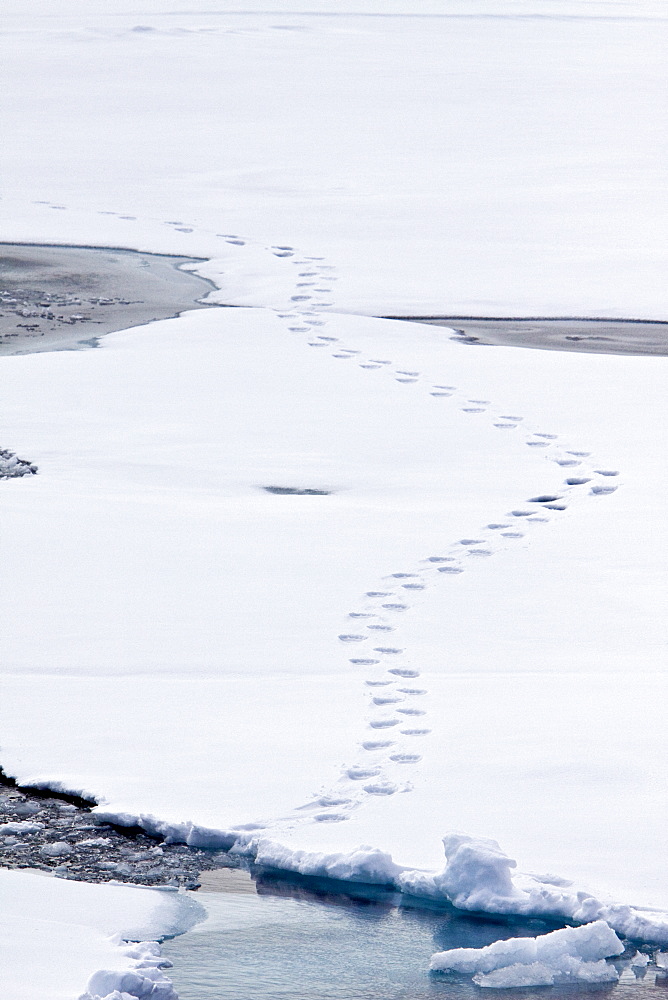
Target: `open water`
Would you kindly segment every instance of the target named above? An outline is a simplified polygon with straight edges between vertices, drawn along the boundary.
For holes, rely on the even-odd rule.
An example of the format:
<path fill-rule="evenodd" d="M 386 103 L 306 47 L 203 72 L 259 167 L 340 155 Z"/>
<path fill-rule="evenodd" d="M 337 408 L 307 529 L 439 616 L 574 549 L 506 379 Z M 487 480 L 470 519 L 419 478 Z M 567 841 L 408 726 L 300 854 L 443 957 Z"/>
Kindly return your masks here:
<path fill-rule="evenodd" d="M 342 884 L 327 880 L 260 877 L 255 883 L 243 872 L 205 873 L 204 888 L 195 897 L 208 910 L 209 918 L 184 935 L 165 943 L 163 952 L 175 965 L 168 973 L 182 1000 L 428 1000 L 471 1000 L 496 993 L 476 986 L 467 976 L 429 974 L 429 959 L 435 951 L 458 947 L 481 947 L 499 939 L 545 933 L 558 926 L 539 920 L 507 921 L 464 914 L 452 908 L 420 908 L 394 893 L 372 887 L 351 886 L 342 892 Z M 505 989 L 498 994 L 505 1000 L 570 1000 L 608 996 L 617 1000 L 644 1000 L 668 998 L 668 979 L 652 967 L 638 980 L 627 962 L 615 964 L 623 972 L 619 983 L 590 986 Z"/>

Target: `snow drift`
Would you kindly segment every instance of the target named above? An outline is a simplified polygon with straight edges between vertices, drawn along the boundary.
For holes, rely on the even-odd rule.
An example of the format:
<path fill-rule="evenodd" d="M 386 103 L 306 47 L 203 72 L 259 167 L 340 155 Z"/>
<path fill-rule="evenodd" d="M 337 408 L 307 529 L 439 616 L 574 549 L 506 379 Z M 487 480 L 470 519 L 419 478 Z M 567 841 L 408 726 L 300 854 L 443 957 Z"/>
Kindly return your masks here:
<path fill-rule="evenodd" d="M 403 869 L 393 862 L 390 854 L 364 844 L 350 853 L 322 853 L 291 849 L 274 841 L 264 838 L 240 837 L 232 852 L 250 857 L 255 863 L 262 866 L 305 875 L 391 886 L 395 887 Z"/>

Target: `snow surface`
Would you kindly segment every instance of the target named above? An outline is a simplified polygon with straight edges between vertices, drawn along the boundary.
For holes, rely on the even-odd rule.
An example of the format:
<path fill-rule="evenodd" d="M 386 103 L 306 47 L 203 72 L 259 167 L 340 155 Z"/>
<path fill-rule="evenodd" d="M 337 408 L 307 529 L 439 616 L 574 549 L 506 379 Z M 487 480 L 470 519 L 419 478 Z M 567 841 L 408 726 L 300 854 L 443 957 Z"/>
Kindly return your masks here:
<path fill-rule="evenodd" d="M 472 974 L 474 982 L 481 987 L 498 988 L 549 985 L 559 982 L 583 981 L 589 983 L 616 981 L 619 977 L 615 968 L 603 959 L 623 954 L 624 946 L 605 921 L 596 921 L 576 928 L 568 927 L 537 937 L 501 940 L 482 948 L 460 948 L 437 953 L 432 956 L 430 968 L 435 972 L 456 972 Z"/>
<path fill-rule="evenodd" d="M 110 884 L 96 885 L 53 878 L 34 872 L 0 869 L 0 922 L 2 993 L 9 1000 L 56 1000 L 80 996 L 95 966 L 105 969 L 92 977 L 82 1000 L 105 998 L 115 990 L 123 990 L 133 996 L 158 1000 L 175 1000 L 176 996 L 161 969 L 171 964 L 161 958 L 158 938 L 185 932 L 204 916 L 202 907 L 188 896 L 174 892 Z"/>
<path fill-rule="evenodd" d="M 565 900 L 539 874 L 536 909 L 575 913 L 580 891 L 600 901 L 664 906 L 665 810 L 660 784 L 666 732 L 639 692 L 665 690 L 659 666 L 664 624 L 654 611 L 661 578 L 661 495 L 657 474 L 664 359 L 587 356 L 498 348 L 470 351 L 430 327 L 416 326 L 409 340 L 401 323 L 333 315 L 304 334 L 268 310 L 203 311 L 106 338 L 97 351 L 14 357 L 6 365 L 2 422 L 20 447 L 28 440 L 43 472 L 30 480 L 12 480 L 5 496 L 3 548 L 12 577 L 4 642 L 3 757 L 12 774 L 100 797 L 100 812 L 195 843 L 267 851 L 260 839 L 281 845 L 280 867 L 292 867 L 291 852 L 305 851 L 312 871 L 369 843 L 402 868 L 440 870 L 442 832 L 454 828 L 497 837 L 528 872 L 555 873 L 574 882 Z M 261 489 L 273 484 L 328 489 L 329 496 L 280 496 Z M 321 351 L 308 346 L 320 329 L 342 339 Z M 583 429 L 603 462 L 580 456 Z M 451 396 L 431 396 L 435 385 L 456 386 Z M 365 369 L 365 357 L 394 363 Z M 665 922 L 657 916 L 652 935 L 665 934 Z M 477 906 L 499 908 L 493 893 Z M 573 472 L 587 483 L 565 488 Z M 406 385 L 403 371 L 424 372 Z M 417 879 L 409 891 L 432 892 Z"/>
<path fill-rule="evenodd" d="M 224 295 L 229 303 L 274 305 L 271 274 L 240 261 L 218 232 L 334 257 L 341 269 L 335 302 L 346 311 L 387 314 L 580 315 L 664 317 L 668 301 L 666 289 L 665 138 L 658 111 L 666 101 L 664 56 L 668 23 L 661 0 L 447 0 L 392 1 L 234 2 L 234 11 L 191 0 L 171 11 L 160 0 L 96 2 L 36 0 L 29 10 L 15 0 L 5 8 L 2 72 L 6 134 L 14 137 L 3 152 L 3 238 L 132 246 L 178 253 L 216 254 L 218 243 L 230 258 Z"/>
<path fill-rule="evenodd" d="M 8 6 L 2 45 L 5 126 L 3 228 L 6 240 L 122 246 L 208 258 L 198 270 L 221 288 L 211 300 L 248 308 L 195 313 L 105 338 L 99 350 L 2 358 L 1 445 L 35 462 L 40 474 L 2 481 L 1 763 L 16 778 L 95 795 L 102 813 L 200 845 L 229 846 L 281 867 L 393 883 L 413 893 L 454 896 L 463 906 L 605 919 L 621 933 L 667 943 L 665 771 L 665 618 L 657 607 L 665 580 L 665 360 L 458 346 L 444 329 L 373 319 L 368 314 L 588 315 L 663 318 L 665 311 L 665 135 L 655 123 L 664 85 L 665 13 L 657 3 L 455 2 L 442 17 L 439 4 L 365 6 L 366 17 L 325 1 L 300 14 L 277 4 L 238 4 L 234 15 L 194 1 L 169 14 L 161 5 L 58 3 Z M 321 490 L 329 495 L 276 495 L 262 487 Z"/>

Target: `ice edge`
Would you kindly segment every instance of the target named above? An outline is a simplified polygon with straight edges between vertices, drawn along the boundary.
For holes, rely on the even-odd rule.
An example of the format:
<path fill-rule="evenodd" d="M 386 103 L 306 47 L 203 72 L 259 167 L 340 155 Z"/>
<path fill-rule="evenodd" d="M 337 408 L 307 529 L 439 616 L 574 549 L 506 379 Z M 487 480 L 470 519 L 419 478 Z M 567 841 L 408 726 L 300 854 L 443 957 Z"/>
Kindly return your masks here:
<path fill-rule="evenodd" d="M 662 947 L 668 944 L 668 912 L 633 904 L 604 900 L 562 878 L 514 872 L 517 863 L 504 852 L 496 841 L 455 832 L 443 836 L 446 863 L 441 871 L 418 870 L 396 864 L 389 853 L 369 845 L 362 845 L 350 852 L 320 853 L 292 848 L 259 833 L 217 830 L 190 823 L 170 824 L 145 815 L 134 816 L 105 811 L 96 813 L 102 819 L 123 826 L 136 825 L 170 843 L 183 843 L 198 848 L 227 851 L 256 865 L 276 871 L 337 880 L 385 886 L 407 896 L 450 904 L 461 910 L 504 916 L 549 917 L 580 925 L 603 919 L 617 934 L 628 940 Z"/>

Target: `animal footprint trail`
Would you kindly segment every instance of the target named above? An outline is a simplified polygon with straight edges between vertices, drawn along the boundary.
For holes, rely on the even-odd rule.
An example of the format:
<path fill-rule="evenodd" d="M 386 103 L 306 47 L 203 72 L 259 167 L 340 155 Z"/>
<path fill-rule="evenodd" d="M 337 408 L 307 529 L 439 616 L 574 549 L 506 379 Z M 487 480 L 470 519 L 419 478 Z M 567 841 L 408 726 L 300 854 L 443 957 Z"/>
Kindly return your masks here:
<path fill-rule="evenodd" d="M 454 406 L 464 417 L 487 422 L 492 432 L 519 435 L 516 444 L 569 472 L 561 489 L 529 496 L 498 520 L 487 523 L 478 535 L 455 540 L 438 553 L 417 561 L 416 572 L 398 571 L 386 578 L 391 586 L 368 590 L 364 596 L 365 603 L 347 613 L 351 628 L 342 628 L 338 637 L 342 645 L 366 647 L 364 655 L 349 656 L 349 665 L 362 673 L 361 683 L 368 694 L 366 732 L 359 741 L 358 752 L 373 763 L 365 765 L 362 760 L 348 762 L 341 776 L 347 795 L 322 798 L 315 822 L 342 822 L 368 797 L 394 795 L 399 791 L 410 791 L 405 775 L 419 766 L 424 755 L 413 748 L 431 734 L 432 726 L 428 720 L 429 689 L 419 686 L 420 670 L 411 661 L 401 635 L 401 620 L 411 614 L 413 603 L 429 585 L 456 586 L 456 579 L 471 567 L 524 540 L 531 531 L 564 514 L 573 498 L 606 496 L 617 490 L 616 469 L 590 469 L 582 464 L 591 457 L 587 451 L 560 446 L 559 436 L 548 429 L 530 429 L 523 415 L 495 409 L 491 400 L 471 396 L 454 384 L 428 382 L 420 371 L 408 365 L 398 368 L 391 359 L 364 355 L 353 346 L 342 346 L 338 338 L 314 332 L 327 324 L 326 313 L 332 305 L 328 298 L 335 268 L 320 259 L 299 254 L 288 244 L 272 247 L 275 256 L 284 255 L 297 267 L 289 308 L 278 314 L 291 335 L 305 335 L 305 345 L 332 348 L 321 357 L 355 362 L 359 369 L 374 373 L 387 371 L 398 387 L 420 393 L 451 413 Z"/>
<path fill-rule="evenodd" d="M 428 688 L 407 686 L 406 682 L 419 679 L 420 671 L 408 663 L 405 643 L 394 646 L 373 646 L 375 663 L 364 664 L 375 671 L 363 680 L 369 695 L 368 729 L 392 731 L 392 740 L 362 739 L 359 747 L 374 758 L 374 766 L 379 767 L 378 780 L 371 782 L 374 792 L 365 785 L 363 790 L 369 794 L 381 794 L 377 789 L 386 788 L 385 794 L 395 794 L 387 787 L 398 787 L 394 769 L 400 767 L 405 773 L 420 764 L 424 756 L 402 746 L 402 740 L 410 744 L 428 737 L 433 730 L 427 719 L 428 709 L 419 706 L 419 698 L 428 699 Z M 587 476 L 569 477 L 561 490 L 541 493 L 526 498 L 525 504 L 508 511 L 505 520 L 489 522 L 479 535 L 461 538 L 451 543 L 442 554 L 430 555 L 421 560 L 418 572 L 398 571 L 390 574 L 386 579 L 396 584 L 399 590 L 368 590 L 364 596 L 374 604 L 374 611 L 362 613 L 387 617 L 412 611 L 410 604 L 396 595 L 402 592 L 417 596 L 426 588 L 430 572 L 438 578 L 458 575 L 465 571 L 462 559 L 480 560 L 491 557 L 501 549 L 492 542 L 496 538 L 504 545 L 526 538 L 526 532 L 513 529 L 513 522 L 521 521 L 523 525 L 546 523 L 550 516 L 540 516 L 536 511 L 564 512 L 571 493 L 589 485 L 592 495 L 599 496 L 616 489 L 616 470 L 597 469 Z M 550 453 L 552 461 L 579 461 L 587 455 L 558 452 L 553 454 L 559 436 L 545 431 L 530 432 L 527 428 L 528 441 L 540 443 L 540 447 Z M 366 629 L 396 628 L 375 620 Z M 518 427 L 523 419 L 513 414 L 513 428 Z M 389 665 L 395 657 L 401 661 L 397 666 Z M 402 790 L 409 791 L 412 786 L 406 785 Z"/>
<path fill-rule="evenodd" d="M 409 386 L 413 394 L 422 392 L 429 405 L 443 407 L 448 415 L 460 410 L 463 418 L 487 423 L 492 432 L 518 435 L 513 439 L 539 460 L 551 462 L 566 473 L 562 488 L 527 497 L 503 517 L 485 525 L 478 536 L 451 541 L 439 552 L 416 561 L 416 572 L 395 572 L 386 580 L 393 583 L 366 591 L 364 602 L 347 613 L 348 624 L 339 633 L 339 643 L 350 648 L 349 667 L 361 671 L 361 682 L 368 695 L 366 732 L 360 734 L 358 753 L 372 762 L 350 760 L 341 774 L 346 793 L 329 792 L 309 805 L 309 819 L 319 823 L 343 822 L 369 797 L 393 796 L 400 791 L 411 791 L 405 776 L 419 765 L 424 755 L 414 748 L 433 731 L 428 714 L 429 693 L 427 687 L 418 687 L 421 670 L 412 662 L 401 634 L 401 623 L 428 586 L 457 587 L 456 577 L 519 541 L 554 518 L 563 516 L 573 501 L 610 496 L 618 490 L 619 471 L 590 465 L 590 452 L 560 445 L 558 435 L 547 429 L 530 429 L 523 415 L 496 410 L 491 400 L 473 397 L 456 385 L 431 382 L 410 364 L 399 368 L 392 359 L 365 355 L 354 347 L 341 346 L 337 337 L 315 332 L 328 325 L 332 283 L 337 280 L 336 268 L 321 257 L 302 254 L 291 244 L 264 245 L 235 234 L 212 234 L 242 252 L 260 249 L 297 269 L 290 272 L 291 291 L 276 315 L 291 336 L 304 336 L 304 346 L 332 348 L 318 355 L 324 359 L 356 361 L 356 368 L 373 373 L 375 379 L 386 370 L 400 391 Z M 184 237 L 203 230 L 178 219 L 164 223 Z M 133 216 L 116 214 L 123 222 L 136 221 Z M 51 205 L 52 209 L 65 210 L 65 206 Z"/>
<path fill-rule="evenodd" d="M 401 747 L 401 743 L 424 739 L 432 732 L 431 726 L 421 721 L 428 713 L 412 701 L 428 698 L 428 688 L 405 686 L 420 677 L 420 670 L 408 662 L 406 649 L 397 632 L 397 620 L 411 612 L 410 597 L 418 597 L 427 585 L 424 571 L 427 567 L 437 581 L 455 578 L 465 572 L 465 561 L 482 562 L 500 550 L 527 537 L 526 531 L 514 530 L 513 521 L 529 526 L 547 523 L 552 515 L 566 511 L 572 492 L 589 485 L 590 495 L 601 496 L 618 488 L 610 482 L 615 470 L 601 470 L 585 475 L 567 477 L 562 491 L 535 495 L 506 513 L 506 519 L 487 523 L 479 537 L 463 538 L 447 547 L 443 554 L 428 556 L 420 562 L 419 573 L 397 572 L 389 576 L 398 589 L 366 591 L 367 610 L 349 611 L 348 618 L 364 625 L 364 631 L 342 631 L 338 637 L 343 644 L 363 643 L 375 635 L 392 634 L 398 644 L 372 646 L 368 656 L 350 657 L 350 665 L 369 672 L 362 682 L 369 694 L 367 732 L 392 732 L 392 739 L 362 738 L 358 749 L 375 760 L 371 769 L 357 762 L 346 767 L 341 780 L 362 785 L 362 790 L 351 795 L 350 803 L 331 815 L 338 821 L 346 811 L 358 807 L 361 795 L 393 795 L 401 786 L 393 771 L 419 765 L 423 755 Z M 548 430 L 530 430 L 521 414 L 495 411 L 490 400 L 467 396 L 456 385 L 424 382 L 421 372 L 410 367 L 394 368 L 391 358 L 361 357 L 357 349 L 340 346 L 336 338 L 319 335 L 309 345 L 337 345 L 331 353 L 333 360 L 357 360 L 358 368 L 372 372 L 387 370 L 399 386 L 414 386 L 445 406 L 457 405 L 463 414 L 489 420 L 491 430 L 521 433 L 525 446 L 565 469 L 579 468 L 590 453 L 574 449 L 560 450 L 558 435 Z M 330 290 L 317 284 L 318 271 L 307 267 L 299 272 L 291 302 L 303 321 L 292 326 L 289 332 L 308 333 L 308 328 L 324 324 L 317 310 L 329 308 L 332 304 L 312 297 Z M 374 780 L 364 783 L 372 771 Z"/>
<path fill-rule="evenodd" d="M 412 703 L 416 697 L 424 697 L 427 693 L 426 688 L 406 687 L 406 680 L 419 677 L 419 671 L 406 663 L 406 652 L 404 645 L 378 645 L 373 647 L 373 656 L 350 658 L 351 665 L 365 668 L 372 673 L 366 673 L 363 683 L 369 694 L 367 725 L 367 732 L 391 732 L 398 735 L 390 739 L 363 738 L 358 747 L 366 757 L 372 756 L 377 779 L 362 787 L 360 795 L 393 795 L 397 791 L 410 791 L 412 786 L 406 783 L 406 770 L 419 762 L 421 756 L 402 746 L 403 740 L 426 735 L 427 726 L 420 726 L 422 733 L 412 732 L 418 728 L 411 721 L 426 716 L 426 709 Z M 426 586 L 421 572 L 395 571 L 386 578 L 395 585 L 395 589 L 371 590 L 364 595 L 367 602 L 366 609 L 348 613 L 358 619 L 371 618 L 366 630 L 397 629 L 378 617 L 410 612 L 411 608 L 408 602 L 397 599 L 397 593 L 407 590 L 418 598 Z M 344 767 L 341 780 L 345 782 L 356 780 L 356 776 L 364 774 L 368 765 L 357 761 Z M 402 774 L 394 774 L 397 766 Z M 342 634 L 348 642 L 348 632 Z M 392 666 L 398 658 L 400 665 Z"/>

